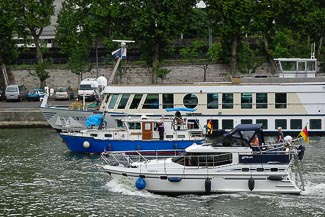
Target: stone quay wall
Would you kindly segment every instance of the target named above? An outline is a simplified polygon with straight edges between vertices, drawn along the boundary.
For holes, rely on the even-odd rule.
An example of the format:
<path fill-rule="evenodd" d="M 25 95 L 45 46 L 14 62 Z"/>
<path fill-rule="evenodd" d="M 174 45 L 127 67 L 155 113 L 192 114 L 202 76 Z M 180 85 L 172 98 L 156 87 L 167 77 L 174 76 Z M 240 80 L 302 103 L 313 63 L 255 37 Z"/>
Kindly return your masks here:
<path fill-rule="evenodd" d="M 164 83 L 169 84 L 203 82 L 204 80 L 204 69 L 199 65 L 186 64 L 180 65 L 175 64 L 162 67 L 170 71 L 163 80 L 157 77 L 157 83 Z M 151 68 L 142 65 L 124 64 L 121 71 L 117 71 L 113 84 L 152 84 Z M 75 89 L 77 89 L 81 77 L 73 73 L 68 69 L 62 69 L 58 68 L 56 69 L 49 69 L 50 78 L 46 79 L 46 86 L 51 87 L 49 88 L 65 87 L 69 86 Z M 10 82 L 12 84 L 23 84 L 28 88 L 38 87 L 40 82 L 33 69 L 11 69 Z M 229 69 L 228 65 L 218 64 L 212 64 L 208 66 L 206 74 L 206 81 L 211 82 L 230 81 Z M 98 67 L 98 75 L 106 77 L 108 81 L 113 71 L 113 66 Z M 97 72 L 96 68 L 92 68 L 89 72 L 83 73 L 82 78 L 94 78 L 97 76 Z M 269 73 L 269 69 L 267 65 L 260 67 L 257 73 L 261 74 L 265 74 Z"/>

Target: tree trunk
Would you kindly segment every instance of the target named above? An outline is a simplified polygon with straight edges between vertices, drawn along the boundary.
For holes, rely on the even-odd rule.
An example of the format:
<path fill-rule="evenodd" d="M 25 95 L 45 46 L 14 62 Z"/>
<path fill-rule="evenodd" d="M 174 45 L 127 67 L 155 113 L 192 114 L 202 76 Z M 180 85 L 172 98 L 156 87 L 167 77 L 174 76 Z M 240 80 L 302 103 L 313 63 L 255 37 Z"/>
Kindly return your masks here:
<path fill-rule="evenodd" d="M 207 76 L 208 64 L 204 65 L 203 64 L 204 76 L 203 82 L 206 82 L 207 80 Z"/>
<path fill-rule="evenodd" d="M 268 38 L 269 38 L 267 33 L 263 33 L 263 40 L 264 48 L 267 60 L 270 65 L 272 75 L 273 74 L 276 72 L 276 66 L 272 56 L 270 53 L 271 53 L 269 49 L 269 45 Z"/>
<path fill-rule="evenodd" d="M 238 40 L 238 36 L 237 32 L 232 34 L 231 43 L 231 54 L 230 67 L 231 73 L 232 75 L 236 74 L 237 70 L 237 48 Z"/>
<path fill-rule="evenodd" d="M 37 63 L 42 63 L 43 61 L 43 54 L 40 46 L 40 42 L 39 35 L 35 33 L 32 33 L 32 34 L 34 41 L 36 51 L 36 55 Z"/>

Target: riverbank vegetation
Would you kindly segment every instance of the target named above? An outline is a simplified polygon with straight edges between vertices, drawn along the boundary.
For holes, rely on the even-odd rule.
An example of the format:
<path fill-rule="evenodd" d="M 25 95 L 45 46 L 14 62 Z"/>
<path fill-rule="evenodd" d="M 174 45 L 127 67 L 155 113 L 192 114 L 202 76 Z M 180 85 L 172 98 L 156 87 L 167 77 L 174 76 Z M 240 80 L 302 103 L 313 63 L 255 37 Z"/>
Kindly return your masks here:
<path fill-rule="evenodd" d="M 91 52 L 99 47 L 112 52 L 120 46 L 111 39 L 134 39 L 136 43 L 128 45 L 130 51 L 134 50 L 142 61 L 150 67 L 152 74 L 152 83 L 156 83 L 158 78 L 162 78 L 169 72 L 163 68 L 165 61 L 171 59 L 190 62 L 205 70 L 209 64 L 218 62 L 228 64 L 232 75 L 239 73 L 254 73 L 255 68 L 264 62 L 268 62 L 273 72 L 275 71 L 274 58 L 285 57 L 309 58 L 312 52 L 321 63 L 320 71 L 324 71 L 325 51 L 323 44 L 325 24 L 325 5 L 323 0 L 262 0 L 258 1 L 248 0 L 206 0 L 197 6 L 198 0 L 177 1 L 169 0 L 126 0 L 122 2 L 118 0 L 64 0 L 57 16 L 56 34 L 54 44 L 68 60 L 67 65 L 73 72 L 80 74 L 90 69 L 89 58 Z M 16 38 L 31 39 L 35 45 L 37 63 L 36 72 L 41 81 L 45 81 L 47 77 L 46 68 L 49 64 L 45 57 L 49 49 L 43 46 L 39 39 L 44 28 L 50 24 L 50 20 L 54 13 L 54 0 L 26 0 L 22 2 L 17 1 L 4 0 L 0 2 L 0 7 L 3 12 L 0 16 L 1 25 L 0 30 L 0 62 L 3 66 L 12 64 L 21 50 L 14 46 Z M 112 61 L 107 57 L 107 62 Z"/>

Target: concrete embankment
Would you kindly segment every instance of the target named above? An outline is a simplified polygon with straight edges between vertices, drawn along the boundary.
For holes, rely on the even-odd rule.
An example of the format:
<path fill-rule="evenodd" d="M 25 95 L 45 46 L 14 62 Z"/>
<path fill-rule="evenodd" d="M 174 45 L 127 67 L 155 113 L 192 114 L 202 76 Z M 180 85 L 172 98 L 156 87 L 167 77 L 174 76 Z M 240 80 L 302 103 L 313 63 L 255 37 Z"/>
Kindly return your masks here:
<path fill-rule="evenodd" d="M 35 127 L 50 127 L 50 126 L 45 119 L 39 109 L 9 110 L 8 109 L 0 111 L 0 128 L 16 128 Z"/>

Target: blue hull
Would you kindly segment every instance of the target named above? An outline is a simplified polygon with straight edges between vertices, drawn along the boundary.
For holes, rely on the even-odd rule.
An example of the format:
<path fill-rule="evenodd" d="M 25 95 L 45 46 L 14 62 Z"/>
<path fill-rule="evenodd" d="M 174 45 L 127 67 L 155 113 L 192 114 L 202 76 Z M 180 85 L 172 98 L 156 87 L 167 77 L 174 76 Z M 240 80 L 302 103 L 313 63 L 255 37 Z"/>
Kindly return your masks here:
<path fill-rule="evenodd" d="M 170 151 L 175 150 L 184 149 L 188 147 L 194 143 L 201 144 L 206 140 L 181 140 L 177 141 L 161 140 L 103 140 L 95 139 L 92 137 L 83 137 L 68 135 L 64 135 L 60 134 L 60 135 L 71 152 L 97 153 L 101 153 L 105 151 L 157 151 L 168 150 Z"/>

